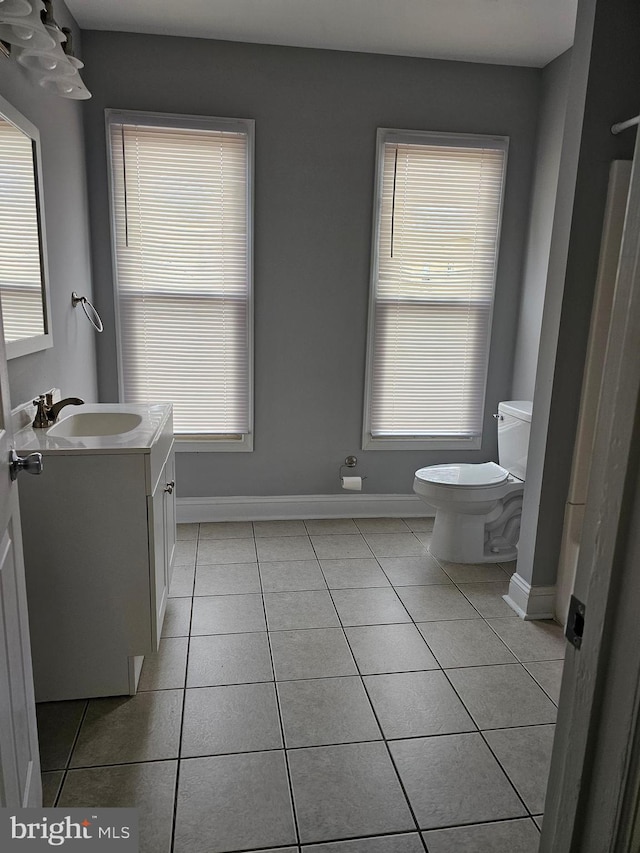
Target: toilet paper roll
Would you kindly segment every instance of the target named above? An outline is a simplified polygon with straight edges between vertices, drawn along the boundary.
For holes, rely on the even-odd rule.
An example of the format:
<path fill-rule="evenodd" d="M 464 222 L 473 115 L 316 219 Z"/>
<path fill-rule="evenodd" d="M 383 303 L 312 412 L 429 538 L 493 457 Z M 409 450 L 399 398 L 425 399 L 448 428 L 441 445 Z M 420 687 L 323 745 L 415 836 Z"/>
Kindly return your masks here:
<path fill-rule="evenodd" d="M 362 478 L 357 476 L 349 476 L 345 477 L 341 477 L 341 482 L 342 488 L 346 490 L 357 491 L 361 491 L 362 487 Z"/>

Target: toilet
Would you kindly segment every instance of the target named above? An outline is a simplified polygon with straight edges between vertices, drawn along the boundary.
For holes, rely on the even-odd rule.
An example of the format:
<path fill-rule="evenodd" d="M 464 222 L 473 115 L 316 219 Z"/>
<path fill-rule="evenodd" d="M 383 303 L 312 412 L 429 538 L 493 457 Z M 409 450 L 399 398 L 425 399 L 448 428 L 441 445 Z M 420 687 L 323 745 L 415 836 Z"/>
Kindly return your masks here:
<path fill-rule="evenodd" d="M 451 562 L 476 563 L 516 560 L 529 439 L 532 403 L 527 401 L 507 401 L 499 404 L 497 412 L 499 465 L 493 462 L 434 465 L 420 469 L 415 473 L 414 492 L 428 504 L 437 509 L 430 549 L 434 556 Z"/>

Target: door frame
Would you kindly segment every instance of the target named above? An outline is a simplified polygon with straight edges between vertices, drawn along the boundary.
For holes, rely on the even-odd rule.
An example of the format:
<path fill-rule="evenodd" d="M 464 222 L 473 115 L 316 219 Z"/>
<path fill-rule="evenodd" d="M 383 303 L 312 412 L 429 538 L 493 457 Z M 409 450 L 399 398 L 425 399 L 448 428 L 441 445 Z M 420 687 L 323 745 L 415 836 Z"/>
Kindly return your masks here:
<path fill-rule="evenodd" d="M 540 853 L 629 851 L 640 787 L 640 643 L 638 639 L 640 536 L 640 361 L 637 350 L 640 339 L 640 173 L 637 140 L 631 178 L 594 441 L 593 457 L 576 578 L 575 592 L 587 607 L 581 649 L 568 646 L 560 699 L 556 737 L 552 758 Z"/>

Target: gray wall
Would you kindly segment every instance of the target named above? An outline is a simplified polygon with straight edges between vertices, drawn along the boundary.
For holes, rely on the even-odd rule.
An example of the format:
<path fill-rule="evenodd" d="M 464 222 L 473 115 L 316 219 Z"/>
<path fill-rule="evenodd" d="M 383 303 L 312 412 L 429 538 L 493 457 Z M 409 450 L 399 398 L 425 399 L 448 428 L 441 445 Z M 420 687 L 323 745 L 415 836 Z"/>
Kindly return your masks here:
<path fill-rule="evenodd" d="M 359 471 L 368 475 L 366 490 L 375 493 L 410 493 L 416 467 L 454 459 L 454 453 L 360 451 L 361 437 L 375 142 L 377 126 L 509 135 L 511 141 L 485 423 L 483 450 L 456 454 L 459 461 L 482 461 L 496 457 L 495 425 L 490 416 L 498 401 L 509 397 L 541 73 L 530 69 L 118 33 L 84 32 L 87 63 L 85 79 L 94 96 L 87 106 L 86 124 L 94 274 L 97 302 L 107 330 L 97 343 L 100 398 L 105 401 L 117 399 L 116 363 L 105 152 L 104 108 L 115 108 L 256 118 L 255 246 L 255 450 L 253 454 L 224 453 L 179 454 L 177 483 L 180 496 L 322 494 L 338 492 L 338 466 L 348 452 L 360 457 Z"/>
<path fill-rule="evenodd" d="M 542 91 L 538 127 L 525 264 L 522 285 L 512 387 L 512 399 L 533 400 L 545 292 L 564 129 L 568 86 L 571 67 L 571 51 L 569 50 L 545 67 L 542 74 Z"/>
<path fill-rule="evenodd" d="M 93 402 L 97 397 L 95 358 L 95 334 L 82 313 L 71 306 L 71 292 L 75 290 L 91 299 L 91 278 L 83 123 L 82 118 L 83 103 L 47 93 L 31 80 L 15 60 L 0 56 L 0 94 L 39 129 L 42 149 L 43 186 L 51 294 L 53 348 L 9 361 L 9 375 L 12 404 L 17 405 L 54 386 L 61 388 L 65 395 L 76 395 Z M 56 0 L 54 12 L 59 24 L 72 27 L 74 34 L 74 51 L 80 53 L 80 35 L 74 20 L 61 0 Z"/>
<path fill-rule="evenodd" d="M 540 587 L 555 583 L 580 398 L 581 385 L 597 271 L 610 162 L 614 159 L 632 159 L 636 133 L 633 129 L 615 137 L 609 132 L 612 124 L 638 113 L 638 83 L 640 76 L 640 6 L 631 0 L 580 0 L 570 75 L 569 93 L 539 352 L 517 572 L 527 581 Z"/>

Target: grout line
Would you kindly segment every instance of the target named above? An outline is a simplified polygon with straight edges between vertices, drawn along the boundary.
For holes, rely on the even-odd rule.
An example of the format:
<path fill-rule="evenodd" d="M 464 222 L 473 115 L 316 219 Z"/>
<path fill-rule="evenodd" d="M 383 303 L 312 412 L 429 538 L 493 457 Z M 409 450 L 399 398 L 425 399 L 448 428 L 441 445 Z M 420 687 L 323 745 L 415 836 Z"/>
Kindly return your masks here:
<path fill-rule="evenodd" d="M 265 622 L 270 659 L 272 670 L 275 699 L 282 742 L 282 747 L 289 791 L 291 811 L 296 839 L 297 850 L 301 849 L 300 831 L 296 806 L 295 801 L 291 771 L 286 744 L 285 731 L 279 692 L 277 688 L 276 673 L 267 616 L 265 597 L 263 589 L 262 578 L 259 570 L 259 578 L 261 589 L 261 596 Z"/>
<path fill-rule="evenodd" d="M 66 781 L 69 769 L 76 769 L 69 767 L 80 735 L 80 732 L 88 711 L 89 703 L 91 700 L 87 699 L 77 727 L 71 748 L 67 757 L 63 771 L 63 775 L 61 780 L 54 800 L 53 807 L 57 806 L 60 797 L 65 783 Z"/>
<path fill-rule="evenodd" d="M 345 628 L 340 619 L 340 615 L 337 608 L 330 589 L 329 593 L 340 624 L 344 639 L 354 662 L 360 682 L 368 701 L 375 720 L 382 737 L 382 741 L 374 741 L 383 743 L 392 766 L 397 780 L 403 794 L 412 819 L 418 833 L 418 837 L 422 845 L 424 850 L 428 852 L 426 844 L 420 832 L 420 827 L 413 807 L 395 762 L 377 712 L 368 690 L 365 680 L 361 672 L 359 665 L 348 638 Z"/>
<path fill-rule="evenodd" d="M 182 691 L 182 705 L 178 743 L 178 748 L 172 821 L 170 847 L 170 852 L 174 849 L 178 804 L 178 800 L 180 777 L 182 754 L 182 741 L 184 726 L 184 718 L 186 702 L 186 695 L 191 639 L 191 629 L 193 617 L 193 593 L 195 592 L 196 574 L 196 570 L 194 566 L 194 574 L 193 578 L 191 604 L 189 616 L 189 631 L 187 639 L 187 652 L 185 664 L 184 679 Z M 200 525 L 198 525 L 196 544 L 196 555 L 199 541 L 199 537 Z"/>

